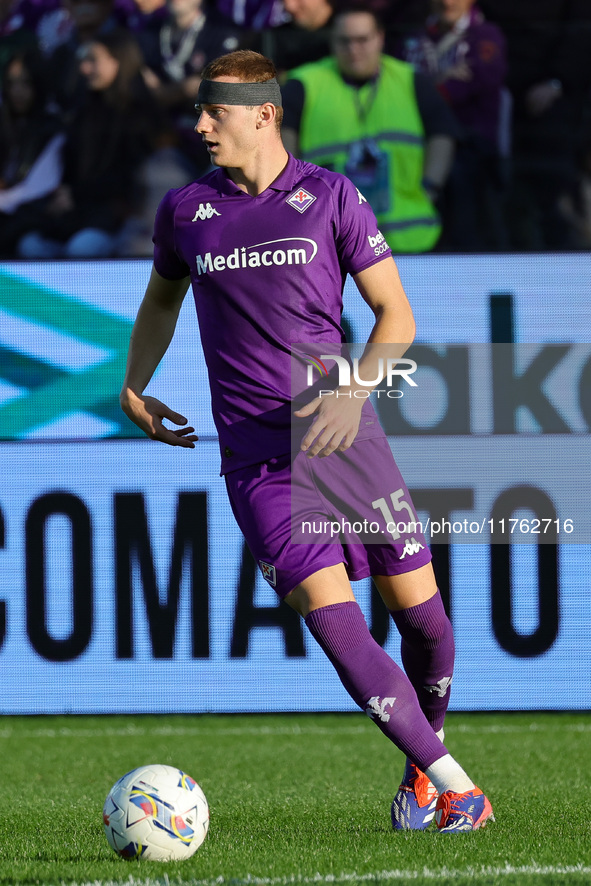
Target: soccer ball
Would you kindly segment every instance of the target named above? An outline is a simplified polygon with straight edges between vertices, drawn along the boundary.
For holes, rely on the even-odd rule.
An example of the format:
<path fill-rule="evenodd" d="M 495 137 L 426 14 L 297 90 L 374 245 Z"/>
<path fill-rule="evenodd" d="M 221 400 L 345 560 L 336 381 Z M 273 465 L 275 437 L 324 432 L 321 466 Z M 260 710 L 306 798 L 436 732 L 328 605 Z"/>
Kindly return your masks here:
<path fill-rule="evenodd" d="M 144 859 L 161 861 L 182 860 L 191 857 L 203 842 L 208 832 L 209 820 L 209 810 L 206 798 L 199 785 L 186 773 L 171 766 L 160 764 L 138 767 L 126 774 L 114 784 L 105 801 L 103 812 L 103 819 L 107 841 L 114 851 L 124 859 Z"/>

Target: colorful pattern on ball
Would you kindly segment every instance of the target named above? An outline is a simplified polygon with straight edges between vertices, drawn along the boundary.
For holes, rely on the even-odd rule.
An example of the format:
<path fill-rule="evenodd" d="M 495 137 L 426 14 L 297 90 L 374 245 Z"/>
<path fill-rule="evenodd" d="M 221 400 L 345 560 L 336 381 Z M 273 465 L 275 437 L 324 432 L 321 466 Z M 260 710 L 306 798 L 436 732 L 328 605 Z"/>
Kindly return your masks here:
<path fill-rule="evenodd" d="M 120 857 L 127 859 L 180 860 L 191 857 L 203 842 L 208 832 L 209 812 L 207 801 L 200 787 L 194 779 L 179 769 L 161 763 L 135 769 L 125 775 L 114 784 L 105 801 L 103 812 L 103 822 L 108 843 Z"/>
<path fill-rule="evenodd" d="M 144 790 L 137 788 L 133 788 L 129 796 L 130 804 L 139 808 L 146 818 L 152 818 L 154 826 L 162 829 L 174 838 L 178 838 L 188 843 L 193 839 L 194 831 L 181 815 L 178 815 L 174 807 L 164 801 L 157 795 L 148 793 Z M 133 822 L 128 815 L 128 826 L 140 820 L 137 816 Z"/>

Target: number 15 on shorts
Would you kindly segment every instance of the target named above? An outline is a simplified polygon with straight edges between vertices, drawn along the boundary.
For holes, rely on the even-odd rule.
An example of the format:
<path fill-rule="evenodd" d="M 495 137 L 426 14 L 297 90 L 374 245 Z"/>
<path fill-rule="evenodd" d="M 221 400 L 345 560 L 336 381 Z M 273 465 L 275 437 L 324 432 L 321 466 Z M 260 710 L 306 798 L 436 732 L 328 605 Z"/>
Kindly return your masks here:
<path fill-rule="evenodd" d="M 410 503 L 404 497 L 406 490 L 400 488 L 390 494 L 391 505 L 394 511 L 399 513 L 405 511 L 409 516 L 409 521 L 399 518 L 397 519 L 385 497 L 379 498 L 371 502 L 373 509 L 381 511 L 386 523 L 386 529 L 391 534 L 394 541 L 400 538 L 402 533 L 406 534 L 417 531 L 418 525 L 416 516 Z"/>

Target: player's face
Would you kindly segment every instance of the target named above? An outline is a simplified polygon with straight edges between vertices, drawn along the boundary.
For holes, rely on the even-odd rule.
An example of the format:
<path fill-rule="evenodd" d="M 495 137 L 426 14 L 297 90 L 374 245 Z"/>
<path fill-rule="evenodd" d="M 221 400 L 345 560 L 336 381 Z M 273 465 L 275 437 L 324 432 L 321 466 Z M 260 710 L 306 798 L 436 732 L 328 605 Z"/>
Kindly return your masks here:
<path fill-rule="evenodd" d="M 451 27 L 466 13 L 470 10 L 476 0 L 433 0 L 434 11 L 438 14 L 441 20 Z"/>
<path fill-rule="evenodd" d="M 383 34 L 378 28 L 373 15 L 361 12 L 340 15 L 335 23 L 333 34 L 333 50 L 339 69 L 344 76 L 357 80 L 371 79 L 378 72 L 380 64 L 380 57 L 383 47 Z"/>
<path fill-rule="evenodd" d="M 195 130 L 203 139 L 213 164 L 224 167 L 241 168 L 253 155 L 257 150 L 256 125 L 258 109 L 239 105 L 205 104 L 201 106 Z M 225 82 L 239 82 L 238 78 L 219 78 Z"/>

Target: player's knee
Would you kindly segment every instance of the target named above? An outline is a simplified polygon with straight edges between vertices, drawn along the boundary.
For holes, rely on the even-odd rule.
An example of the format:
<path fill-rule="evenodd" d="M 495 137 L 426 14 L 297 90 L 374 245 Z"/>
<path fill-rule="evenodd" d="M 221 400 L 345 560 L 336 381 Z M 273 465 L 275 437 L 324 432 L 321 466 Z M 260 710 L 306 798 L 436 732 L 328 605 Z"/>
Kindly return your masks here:
<path fill-rule="evenodd" d="M 449 640 L 453 635 L 451 623 L 445 611 L 441 598 L 439 594 L 423 603 L 403 610 L 390 612 L 403 641 L 413 646 L 428 649 L 432 649 Z"/>

